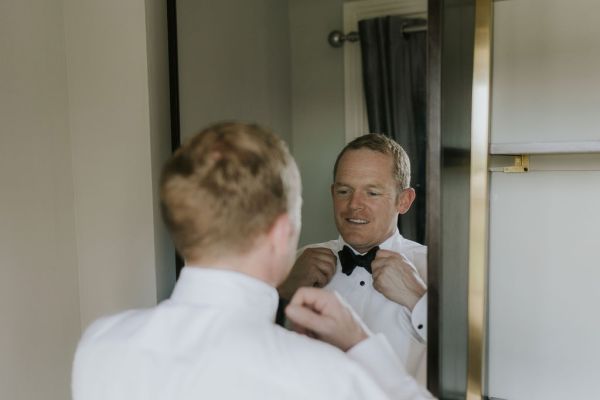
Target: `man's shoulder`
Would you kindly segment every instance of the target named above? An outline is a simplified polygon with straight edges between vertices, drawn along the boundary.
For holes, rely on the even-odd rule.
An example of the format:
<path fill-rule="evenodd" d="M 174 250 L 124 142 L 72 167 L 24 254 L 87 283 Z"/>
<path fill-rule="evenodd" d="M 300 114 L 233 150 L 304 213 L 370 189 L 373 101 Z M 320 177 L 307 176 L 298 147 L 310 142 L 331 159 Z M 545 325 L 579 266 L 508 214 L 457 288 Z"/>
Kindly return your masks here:
<path fill-rule="evenodd" d="M 403 237 L 398 234 L 397 240 L 395 240 L 392 250 L 401 254 L 413 263 L 422 279 L 427 283 L 427 246 Z"/>
<path fill-rule="evenodd" d="M 125 378 L 118 371 L 125 365 L 125 358 L 130 365 L 131 359 L 130 355 L 134 353 L 133 346 L 138 350 L 140 343 L 137 336 L 144 321 L 147 320 L 148 310 L 131 310 L 100 318 L 95 321 L 86 329 L 79 342 L 75 353 L 72 376 L 73 393 L 79 393 L 73 398 L 87 398 L 90 391 L 94 392 L 99 382 L 98 378 L 109 379 L 115 386 Z"/>
<path fill-rule="evenodd" d="M 412 252 L 422 254 L 427 254 L 427 246 L 412 240 L 406 238 L 398 234 L 393 246 L 395 250 L 404 253 L 408 252 L 410 253 Z"/>
<path fill-rule="evenodd" d="M 137 330 L 149 316 L 152 312 L 152 309 L 132 309 L 115 314 L 99 318 L 89 325 L 82 336 L 78 347 L 91 345 L 97 342 L 106 341 L 116 341 L 131 334 Z"/>

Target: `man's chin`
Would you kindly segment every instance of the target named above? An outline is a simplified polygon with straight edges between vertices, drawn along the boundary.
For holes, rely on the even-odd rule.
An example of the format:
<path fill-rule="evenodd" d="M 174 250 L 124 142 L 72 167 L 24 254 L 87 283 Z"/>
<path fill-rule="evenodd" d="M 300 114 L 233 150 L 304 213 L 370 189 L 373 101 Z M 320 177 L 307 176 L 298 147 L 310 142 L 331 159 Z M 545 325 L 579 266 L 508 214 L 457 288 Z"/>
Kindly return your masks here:
<path fill-rule="evenodd" d="M 353 247 L 356 251 L 357 250 L 361 248 L 367 247 L 370 241 L 363 235 L 352 233 L 344 232 L 346 233 L 341 233 L 342 238 L 344 241 L 346 243 Z"/>

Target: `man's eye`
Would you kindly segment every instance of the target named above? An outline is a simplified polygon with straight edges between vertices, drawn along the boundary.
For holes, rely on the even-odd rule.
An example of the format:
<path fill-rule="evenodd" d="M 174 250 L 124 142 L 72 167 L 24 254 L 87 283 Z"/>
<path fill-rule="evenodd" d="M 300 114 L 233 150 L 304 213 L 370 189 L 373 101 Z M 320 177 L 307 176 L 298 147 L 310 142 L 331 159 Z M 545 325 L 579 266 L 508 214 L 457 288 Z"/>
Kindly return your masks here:
<path fill-rule="evenodd" d="M 340 189 L 335 192 L 339 195 L 344 195 L 348 193 L 348 190 Z"/>
<path fill-rule="evenodd" d="M 368 195 L 371 196 L 378 196 L 381 194 L 377 192 L 368 192 Z"/>

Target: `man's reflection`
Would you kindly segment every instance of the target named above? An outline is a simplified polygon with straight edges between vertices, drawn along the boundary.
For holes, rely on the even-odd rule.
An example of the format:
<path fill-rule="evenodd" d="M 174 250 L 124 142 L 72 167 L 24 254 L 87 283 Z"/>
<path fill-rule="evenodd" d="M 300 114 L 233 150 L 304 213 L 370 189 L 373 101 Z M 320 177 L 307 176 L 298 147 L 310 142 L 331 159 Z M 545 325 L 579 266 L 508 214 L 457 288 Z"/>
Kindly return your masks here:
<path fill-rule="evenodd" d="M 288 279 L 279 287 L 280 297 L 289 299 L 299 286 L 318 286 L 337 291 L 356 311 L 372 331 L 384 333 L 404 363 L 408 372 L 424 385 L 426 377 L 426 323 L 427 299 L 426 275 L 427 265 L 426 246 L 403 238 L 397 228 L 398 215 L 407 213 L 415 198 L 415 192 L 410 186 L 410 162 L 406 153 L 396 142 L 380 134 L 370 134 L 359 137 L 345 146 L 338 156 L 334 169 L 334 182 L 331 187 L 335 222 L 340 235 L 338 239 L 308 246 L 298 252 L 299 256 Z"/>

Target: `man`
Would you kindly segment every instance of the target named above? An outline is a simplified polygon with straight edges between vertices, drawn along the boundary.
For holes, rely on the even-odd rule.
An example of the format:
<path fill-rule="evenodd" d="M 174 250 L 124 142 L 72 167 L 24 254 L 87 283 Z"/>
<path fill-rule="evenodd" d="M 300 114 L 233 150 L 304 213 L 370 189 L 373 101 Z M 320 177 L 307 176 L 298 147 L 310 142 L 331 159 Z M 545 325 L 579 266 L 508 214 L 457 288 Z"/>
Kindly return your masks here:
<path fill-rule="evenodd" d="M 402 237 L 397 228 L 398 215 L 406 213 L 415 199 L 415 191 L 410 186 L 410 162 L 403 148 L 392 140 L 380 134 L 370 134 L 359 137 L 345 146 L 337 158 L 334 169 L 334 182 L 331 187 L 335 220 L 340 237 L 336 240 L 309 246 L 300 252 L 290 276 L 279 288 L 280 296 L 288 300 L 299 286 L 316 286 L 339 292 L 357 312 L 372 331 L 385 334 L 410 374 L 424 384 L 426 379 L 426 247 Z"/>
<path fill-rule="evenodd" d="M 84 334 L 75 357 L 73 376 L 73 396 L 75 400 L 116 399 L 333 399 L 430 398 L 407 374 L 382 335 L 371 335 L 334 294 L 315 288 L 299 289 L 285 312 L 302 336 L 273 324 L 278 299 L 276 288 L 286 277 L 293 263 L 300 227 L 300 183 L 297 167 L 280 139 L 255 125 L 224 123 L 207 128 L 178 150 L 163 169 L 160 191 L 163 216 L 185 264 L 171 298 L 150 309 L 128 311 L 96 321 Z"/>

